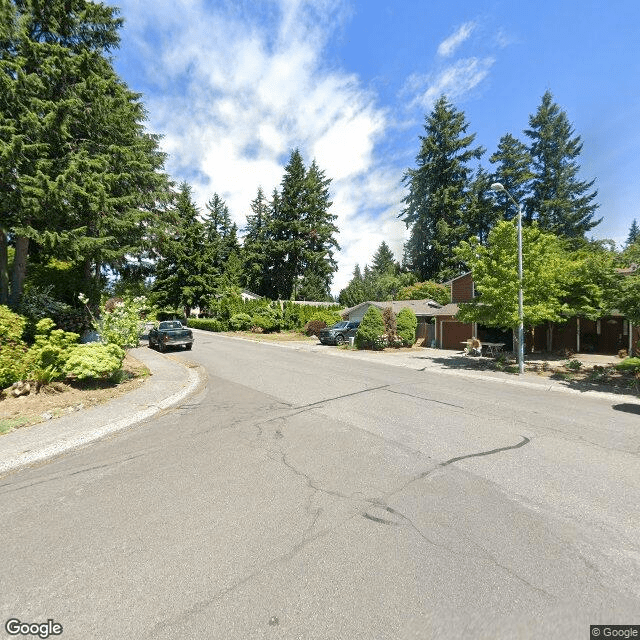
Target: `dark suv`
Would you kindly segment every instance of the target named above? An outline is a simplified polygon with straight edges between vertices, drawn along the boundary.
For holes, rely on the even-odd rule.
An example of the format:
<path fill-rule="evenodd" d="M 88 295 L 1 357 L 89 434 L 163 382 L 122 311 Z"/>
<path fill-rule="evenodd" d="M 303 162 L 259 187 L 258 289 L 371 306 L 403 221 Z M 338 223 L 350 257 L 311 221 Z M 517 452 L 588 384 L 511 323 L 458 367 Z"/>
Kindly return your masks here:
<path fill-rule="evenodd" d="M 321 330 L 318 337 L 322 344 L 329 344 L 342 345 L 351 337 L 355 337 L 360 321 L 341 321 L 330 327 Z"/>

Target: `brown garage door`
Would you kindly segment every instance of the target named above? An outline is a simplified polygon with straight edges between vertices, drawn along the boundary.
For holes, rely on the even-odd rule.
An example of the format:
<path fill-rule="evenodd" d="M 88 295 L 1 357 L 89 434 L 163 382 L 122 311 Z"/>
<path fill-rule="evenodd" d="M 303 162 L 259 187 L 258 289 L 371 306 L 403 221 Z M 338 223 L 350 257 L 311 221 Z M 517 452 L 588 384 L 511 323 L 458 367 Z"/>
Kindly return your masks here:
<path fill-rule="evenodd" d="M 463 350 L 463 346 L 461 343 L 472 337 L 473 325 L 470 323 L 462 323 L 455 321 L 442 321 L 441 328 L 441 340 L 442 348 L 447 349 Z"/>

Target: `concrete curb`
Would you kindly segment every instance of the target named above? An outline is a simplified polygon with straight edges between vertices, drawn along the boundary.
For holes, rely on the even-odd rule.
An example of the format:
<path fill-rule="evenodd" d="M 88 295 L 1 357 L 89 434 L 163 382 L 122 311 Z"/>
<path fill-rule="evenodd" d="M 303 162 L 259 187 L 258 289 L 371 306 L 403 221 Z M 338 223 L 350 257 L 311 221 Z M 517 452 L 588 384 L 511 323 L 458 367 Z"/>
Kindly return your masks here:
<path fill-rule="evenodd" d="M 160 389 L 151 389 L 150 381 L 146 381 L 143 386 L 121 397 L 74 415 L 66 416 L 26 428 L 22 433 L 18 430 L 4 436 L 0 441 L 0 445 L 5 444 L 4 450 L 0 451 L 0 476 L 65 453 L 130 427 L 149 418 L 166 409 L 175 405 L 194 392 L 204 379 L 198 368 L 190 368 L 172 359 L 168 367 L 182 369 L 186 374 L 181 382 L 182 388 L 157 402 L 149 402 L 151 393 L 155 397 L 164 390 L 175 389 L 176 385 L 175 381 L 162 380 L 158 382 Z M 67 427 L 66 433 L 61 433 L 59 439 L 55 439 L 55 430 L 62 425 Z M 86 430 L 82 426 L 86 423 L 103 422 L 97 427 Z M 18 453 L 6 450 L 17 447 L 23 450 Z M 117 419 L 110 419 L 114 412 L 123 416 Z M 129 413 L 132 406 L 145 407 Z M 153 367 L 146 363 L 150 367 L 154 376 Z"/>

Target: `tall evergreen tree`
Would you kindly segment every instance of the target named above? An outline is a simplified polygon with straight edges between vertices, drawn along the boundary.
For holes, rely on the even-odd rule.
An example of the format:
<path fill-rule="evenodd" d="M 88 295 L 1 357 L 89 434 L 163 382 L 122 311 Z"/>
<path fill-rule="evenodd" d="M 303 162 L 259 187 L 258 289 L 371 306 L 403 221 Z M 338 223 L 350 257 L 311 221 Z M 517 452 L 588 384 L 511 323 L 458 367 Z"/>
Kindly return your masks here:
<path fill-rule="evenodd" d="M 340 249 L 335 236 L 339 232 L 335 223 L 337 216 L 330 213 L 331 202 L 329 192 L 331 180 L 327 178 L 325 172 L 319 168 L 314 159 L 305 175 L 305 208 L 303 218 L 303 223 L 306 237 L 305 252 L 300 295 L 307 299 L 313 299 L 321 301 L 330 299 L 330 287 L 334 274 L 337 269 L 337 264 L 334 258 L 334 251 Z"/>
<path fill-rule="evenodd" d="M 379 274 L 390 272 L 394 272 L 396 269 L 396 261 L 393 253 L 384 240 L 374 254 L 372 260 L 372 265 L 373 271 Z"/>
<path fill-rule="evenodd" d="M 208 258 L 211 264 L 212 272 L 217 278 L 221 278 L 227 268 L 229 258 L 233 253 L 239 258 L 240 246 L 237 235 L 237 225 L 232 222 L 228 207 L 223 199 L 216 192 L 206 204 L 207 213 L 205 216 L 204 225 L 207 243 Z M 212 284 L 212 288 L 217 287 L 217 282 Z"/>
<path fill-rule="evenodd" d="M 490 162 L 497 165 L 490 181 L 501 183 L 517 202 L 523 203 L 528 196 L 533 174 L 531 170 L 532 159 L 528 149 L 523 143 L 510 134 L 506 134 L 500 139 L 497 150 L 489 159 Z M 517 213 L 514 209 L 510 200 L 506 193 L 502 191 L 493 194 L 499 204 L 503 219 L 510 220 L 514 218 Z"/>
<path fill-rule="evenodd" d="M 364 279 L 360 268 L 358 264 L 356 264 L 352 275 L 352 279 L 345 288 L 340 291 L 338 298 L 340 304 L 346 307 L 351 307 L 366 301 L 366 297 L 364 283 Z"/>
<path fill-rule="evenodd" d="M 271 256 L 271 264 L 275 297 L 286 299 L 290 298 L 297 283 L 297 277 L 302 274 L 304 262 L 304 248 L 305 181 L 306 171 L 300 151 L 296 148 L 291 154 L 283 176 L 279 198 L 279 206 L 272 213 L 270 234 L 272 239 L 273 251 Z"/>
<path fill-rule="evenodd" d="M 257 292 L 264 296 L 272 299 L 276 299 L 282 297 L 278 290 L 279 276 L 279 268 L 281 256 L 280 247 L 276 238 L 276 231 L 280 231 L 274 221 L 280 217 L 281 199 L 277 188 L 274 188 L 270 199 L 267 206 L 267 224 L 264 235 L 265 239 L 263 261 L 262 289 Z"/>
<path fill-rule="evenodd" d="M 474 236 L 478 238 L 480 244 L 485 245 L 490 232 L 497 222 L 500 216 L 500 212 L 494 201 L 490 187 L 493 180 L 491 176 L 480 166 L 474 176 L 469 188 L 466 212 L 467 223 L 469 228 L 469 237 Z"/>
<path fill-rule="evenodd" d="M 336 216 L 330 213 L 329 187 L 330 181 L 314 161 L 307 172 L 300 151 L 296 148 L 291 154 L 282 179 L 280 193 L 275 189 L 270 207 L 265 256 L 265 272 L 264 287 L 272 298 L 290 298 L 302 290 L 305 294 L 327 298 L 332 277 L 336 269 L 336 263 L 333 257 L 334 250 L 339 248 L 335 236 L 337 229 L 335 222 Z"/>
<path fill-rule="evenodd" d="M 582 150 L 581 137 L 577 136 L 566 114 L 554 101 L 551 92 L 547 90 L 536 113 L 529 120 L 530 128 L 524 131 L 531 140 L 532 169 L 534 174 L 531 197 L 526 201 L 526 213 L 529 220 L 536 219 L 541 229 L 572 239 L 584 239 L 585 233 L 601 222 L 602 218 L 595 220 L 594 215 L 598 205 L 595 201 L 597 194 L 596 190 L 591 190 L 596 180 L 584 181 L 578 179 L 580 168 L 577 160 Z"/>
<path fill-rule="evenodd" d="M 167 199 L 169 190 L 168 179 L 161 173 L 164 157 L 158 150 L 156 138 L 144 132 L 145 111 L 138 98 L 118 78 L 106 56 L 119 43 L 117 9 L 84 0 L 53 0 L 46 2 L 5 1 L 2 6 L 6 16 L 0 36 L 0 219 L 4 220 L 0 232 L 0 247 L 11 237 L 16 247 L 10 301 L 15 304 L 21 295 L 29 254 L 64 256 L 83 263 L 88 290 L 88 279 L 99 280 L 104 267 L 119 271 L 127 262 L 127 255 L 149 250 L 149 228 L 156 217 L 158 203 Z M 6 297 L 6 264 L 0 264 L 0 297 Z M 5 261 L 5 252 L 0 248 L 0 261 Z"/>
<path fill-rule="evenodd" d="M 443 95 L 436 103 L 425 124 L 426 135 L 420 136 L 421 147 L 416 159 L 416 168 L 408 169 L 403 178 L 409 192 L 403 200 L 406 206 L 401 216 L 411 231 L 405 250 L 413 270 L 420 275 L 421 280 L 446 279 L 459 273 L 460 264 L 453 251 L 460 241 L 468 237 L 469 227 L 465 214 L 468 203 L 468 190 L 472 170 L 469 165 L 471 160 L 480 158 L 484 151 L 483 147 L 471 147 L 476 134 L 466 135 L 468 124 L 463 113 L 457 110 Z"/>
<path fill-rule="evenodd" d="M 640 229 L 635 218 L 632 222 L 628 235 L 626 243 L 626 248 L 633 244 L 637 242 L 640 237 Z"/>
<path fill-rule="evenodd" d="M 175 235 L 167 239 L 161 249 L 161 256 L 156 265 L 156 276 L 152 289 L 156 304 L 173 308 L 182 308 L 187 317 L 193 307 L 206 307 L 207 298 L 214 290 L 213 283 L 219 281 L 219 273 L 215 272 L 209 257 L 207 234 L 205 226 L 199 219 L 199 212 L 193 200 L 191 187 L 186 183 L 181 183 L 174 208 L 178 223 Z"/>
<path fill-rule="evenodd" d="M 267 265 L 266 260 L 269 222 L 270 220 L 268 203 L 264 194 L 262 187 L 258 187 L 256 198 L 250 204 L 251 214 L 247 215 L 247 223 L 243 231 L 245 235 L 242 250 L 243 274 L 243 283 L 248 289 L 261 295 L 266 295 L 265 285 Z"/>

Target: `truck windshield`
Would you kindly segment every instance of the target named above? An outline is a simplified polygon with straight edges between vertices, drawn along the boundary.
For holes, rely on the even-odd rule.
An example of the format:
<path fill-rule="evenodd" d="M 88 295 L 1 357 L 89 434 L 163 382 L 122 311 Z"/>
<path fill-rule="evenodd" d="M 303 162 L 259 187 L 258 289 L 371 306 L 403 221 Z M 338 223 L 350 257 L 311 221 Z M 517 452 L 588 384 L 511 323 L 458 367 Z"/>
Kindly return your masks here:
<path fill-rule="evenodd" d="M 179 321 L 164 321 L 166 322 L 161 322 L 159 325 L 159 330 L 163 330 L 179 329 L 183 327 Z"/>

